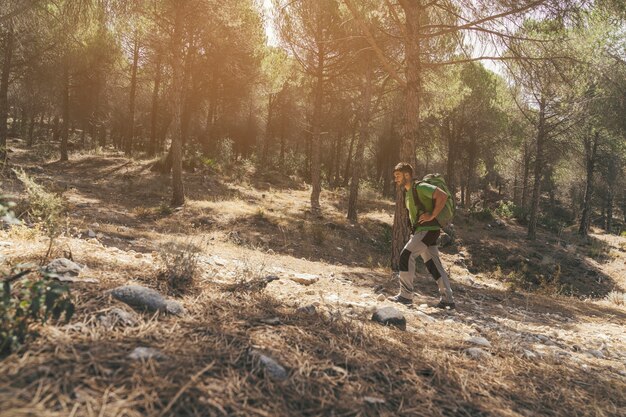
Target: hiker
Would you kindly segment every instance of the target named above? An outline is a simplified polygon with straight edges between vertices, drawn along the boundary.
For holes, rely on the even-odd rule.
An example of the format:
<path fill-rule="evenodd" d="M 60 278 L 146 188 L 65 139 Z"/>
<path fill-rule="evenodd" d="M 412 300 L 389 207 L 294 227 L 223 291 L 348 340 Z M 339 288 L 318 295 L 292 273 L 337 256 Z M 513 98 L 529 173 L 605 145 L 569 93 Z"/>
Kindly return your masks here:
<path fill-rule="evenodd" d="M 408 305 L 412 303 L 414 280 L 416 273 L 416 259 L 418 255 L 422 258 L 429 272 L 437 283 L 440 294 L 440 300 L 436 307 L 453 309 L 455 306 L 448 276 L 440 260 L 437 244 L 437 240 L 441 232 L 441 226 L 437 218 L 445 207 L 448 195 L 443 189 L 423 181 L 413 183 L 413 169 L 410 164 L 402 162 L 394 166 L 394 181 L 398 187 L 405 187 L 405 204 L 408 211 L 412 230 L 412 236 L 401 252 L 400 261 L 400 292 L 395 296 L 387 298 L 391 301 Z"/>

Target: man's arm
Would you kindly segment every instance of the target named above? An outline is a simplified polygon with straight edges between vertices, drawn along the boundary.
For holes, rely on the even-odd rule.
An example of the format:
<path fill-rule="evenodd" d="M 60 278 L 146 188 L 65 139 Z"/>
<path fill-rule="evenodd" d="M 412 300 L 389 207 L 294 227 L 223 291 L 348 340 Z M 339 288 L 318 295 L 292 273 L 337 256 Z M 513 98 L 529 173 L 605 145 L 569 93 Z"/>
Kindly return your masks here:
<path fill-rule="evenodd" d="M 447 200 L 448 196 L 445 192 L 438 188 L 437 187 L 433 194 L 433 199 L 434 205 L 432 213 L 425 213 L 421 215 L 418 222 L 423 223 L 431 221 L 437 217 L 444 207 Z"/>

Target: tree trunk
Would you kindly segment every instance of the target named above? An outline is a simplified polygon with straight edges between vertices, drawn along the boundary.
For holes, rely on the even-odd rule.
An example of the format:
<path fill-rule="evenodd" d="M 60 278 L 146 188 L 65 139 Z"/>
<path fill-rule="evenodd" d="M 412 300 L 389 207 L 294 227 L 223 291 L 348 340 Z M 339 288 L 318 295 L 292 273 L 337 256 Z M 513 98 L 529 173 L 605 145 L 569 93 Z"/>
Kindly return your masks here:
<path fill-rule="evenodd" d="M 606 226 L 606 230 L 608 233 L 612 233 L 613 225 L 614 194 L 614 186 L 618 179 L 620 171 L 619 163 L 617 157 L 614 155 L 610 155 L 608 163 L 607 188 L 607 205 Z"/>
<path fill-rule="evenodd" d="M 280 136 L 280 151 L 279 164 L 281 172 L 283 172 L 285 168 L 285 154 L 286 148 L 285 125 L 285 120 L 284 111 L 281 111 Z"/>
<path fill-rule="evenodd" d="M 154 156 L 156 152 L 157 146 L 157 135 L 158 115 L 159 93 L 160 86 L 161 80 L 161 58 L 158 54 L 156 64 L 156 72 L 155 77 L 152 97 L 151 120 L 151 126 L 150 143 L 148 149 L 148 156 Z"/>
<path fill-rule="evenodd" d="M 530 171 L 531 154 L 530 153 L 529 146 L 526 140 L 524 142 L 524 170 L 523 175 L 522 188 L 521 205 L 524 210 L 526 210 L 528 206 L 528 187 Z"/>
<path fill-rule="evenodd" d="M 129 103 L 129 112 L 128 131 L 124 146 L 125 153 L 128 157 L 132 155 L 133 146 L 135 131 L 134 132 L 135 118 L 135 110 L 137 75 L 137 71 L 139 55 L 139 38 L 137 32 L 135 32 L 133 50 L 133 61 L 131 73 L 131 79 Z"/>
<path fill-rule="evenodd" d="M 272 138 L 271 124 L 271 120 L 273 116 L 273 110 L 275 102 L 275 94 L 270 93 L 268 96 L 268 111 L 266 124 L 265 135 L 261 157 L 261 169 L 265 169 L 268 158 L 270 146 Z"/>
<path fill-rule="evenodd" d="M 184 205 L 184 187 L 182 175 L 182 111 L 184 90 L 182 69 L 183 65 L 182 58 L 182 38 L 184 6 L 186 2 L 180 2 L 176 8 L 175 15 L 175 23 L 173 37 L 172 41 L 173 55 L 172 67 L 173 77 L 172 89 L 174 97 L 174 103 L 173 107 L 174 117 L 174 121 L 171 150 L 172 158 L 172 188 L 173 192 L 172 201 L 172 205 L 177 207 Z"/>
<path fill-rule="evenodd" d="M 31 116 L 28 129 L 28 136 L 27 134 L 28 140 L 28 147 L 32 147 L 34 143 L 34 130 L 36 119 L 36 115 L 33 113 Z"/>
<path fill-rule="evenodd" d="M 452 127 L 452 122 L 449 117 L 444 120 L 443 132 L 447 140 L 447 167 L 446 171 L 447 182 L 449 185 L 449 191 L 454 199 L 456 195 L 456 181 L 454 167 L 455 163 L 456 151 L 456 140 L 455 133 Z"/>
<path fill-rule="evenodd" d="M 587 236 L 590 224 L 591 212 L 591 203 L 593 191 L 593 179 L 596 160 L 597 149 L 599 141 L 599 132 L 596 132 L 593 139 L 587 138 L 584 142 L 586 165 L 586 181 L 582 212 L 578 233 L 582 236 Z"/>
<path fill-rule="evenodd" d="M 364 155 L 365 145 L 369 135 L 369 127 L 371 107 L 372 83 L 372 71 L 371 66 L 367 65 L 365 82 L 362 94 L 362 107 L 359 134 L 354 161 L 354 165 L 356 169 L 352 170 L 347 217 L 352 222 L 357 222 L 358 188 L 359 190 L 360 175 L 362 170 Z"/>
<path fill-rule="evenodd" d="M 347 154 L 346 164 L 344 172 L 344 179 L 343 186 L 346 187 L 348 186 L 351 175 L 352 162 L 354 145 L 356 139 L 357 131 L 357 127 L 356 122 L 352 130 L 352 134 L 348 150 L 348 156 Z"/>
<path fill-rule="evenodd" d="M 68 141 L 70 118 L 70 91 L 69 56 L 64 56 L 63 73 L 63 86 L 62 109 L 62 117 L 61 134 L 60 157 L 60 161 L 68 161 Z"/>
<path fill-rule="evenodd" d="M 530 215 L 527 237 L 531 240 L 536 239 L 536 231 L 539 212 L 539 206 L 541 195 L 542 169 L 543 169 L 544 157 L 543 152 L 546 138 L 545 127 L 545 98 L 542 97 L 539 104 L 539 118 L 537 135 L 536 150 L 534 173 L 534 181 Z"/>
<path fill-rule="evenodd" d="M 477 156 L 477 148 L 475 139 L 475 135 L 471 134 L 468 146 L 468 163 L 466 175 L 465 205 L 469 209 L 471 206 L 471 197 L 474 190 L 474 184 L 475 168 Z"/>
<path fill-rule="evenodd" d="M 0 162 L 4 161 L 6 157 L 6 152 L 8 128 L 7 124 L 8 118 L 8 91 L 13 53 L 14 35 L 12 22 L 10 19 L 7 24 L 7 30 L 4 47 L 2 73 L 0 77 Z"/>
<path fill-rule="evenodd" d="M 316 73 L 316 80 L 314 96 L 314 104 L 312 124 L 311 151 L 311 179 L 312 189 L 310 201 L 312 210 L 320 210 L 320 204 L 319 200 L 321 192 L 321 151 L 322 143 L 321 132 L 322 112 L 324 89 L 324 69 L 325 61 L 324 50 L 321 45 L 318 51 L 318 57 Z"/>
<path fill-rule="evenodd" d="M 406 73 L 405 108 L 401 133 L 401 140 L 400 159 L 409 162 L 414 169 L 416 169 L 416 148 L 418 141 L 420 118 L 421 81 L 420 36 L 421 3 L 410 1 L 400 3 L 405 13 L 405 36 L 404 40 L 405 48 Z M 401 189 L 396 191 L 396 208 L 394 216 L 394 224 L 391 259 L 392 269 L 399 270 L 400 253 L 410 236 L 410 231 L 407 225 L 409 221 L 404 199 L 404 191 Z"/>

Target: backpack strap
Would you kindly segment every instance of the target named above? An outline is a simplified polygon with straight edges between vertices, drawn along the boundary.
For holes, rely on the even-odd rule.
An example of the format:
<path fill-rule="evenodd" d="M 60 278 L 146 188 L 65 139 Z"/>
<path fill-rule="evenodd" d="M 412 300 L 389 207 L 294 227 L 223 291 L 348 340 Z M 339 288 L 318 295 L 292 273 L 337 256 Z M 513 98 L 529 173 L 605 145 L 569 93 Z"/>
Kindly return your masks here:
<path fill-rule="evenodd" d="M 419 208 L 422 212 L 426 212 L 426 209 L 424 205 L 419 198 L 416 188 L 416 186 L 422 181 L 415 183 L 411 186 L 414 202 Z"/>
<path fill-rule="evenodd" d="M 417 185 L 422 181 L 414 183 L 411 185 L 412 195 L 415 205 L 419 208 L 418 215 L 419 211 L 426 212 L 426 209 L 424 205 L 419 198 L 416 188 L 416 184 Z M 415 219 L 417 220 L 416 221 L 415 225 L 412 225 L 412 232 L 415 233 L 415 231 L 418 225 L 419 217 Z"/>

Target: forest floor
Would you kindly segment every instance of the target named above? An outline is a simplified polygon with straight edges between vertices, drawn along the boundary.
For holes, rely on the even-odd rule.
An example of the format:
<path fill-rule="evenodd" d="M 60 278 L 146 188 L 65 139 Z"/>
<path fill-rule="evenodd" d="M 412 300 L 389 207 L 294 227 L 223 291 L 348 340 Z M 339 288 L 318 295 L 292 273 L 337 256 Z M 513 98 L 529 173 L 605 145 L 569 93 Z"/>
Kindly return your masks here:
<path fill-rule="evenodd" d="M 324 190 L 321 215 L 310 213 L 308 186 L 294 178 L 240 172 L 199 171 L 185 174 L 187 201 L 182 209 L 169 209 L 170 177 L 149 171 L 151 160 L 129 160 L 117 154 L 74 154 L 68 162 L 46 162 L 16 140 L 11 140 L 11 162 L 65 199 L 68 217 L 67 232 L 56 241 L 52 257 L 69 257 L 86 267 L 71 286 L 77 309 L 69 324 L 48 324 L 27 346 L 0 361 L 0 416 L 288 416 L 626 416 L 626 239 L 595 231 L 586 242 L 567 230 L 558 236 L 541 230 L 535 243 L 525 240 L 525 229 L 512 220 L 482 221 L 460 210 L 453 243 L 442 249 L 442 260 L 450 272 L 457 310 L 434 310 L 436 286 L 421 270 L 413 306 L 394 305 L 407 319 L 406 331 L 372 322 L 374 308 L 392 304 L 381 297 L 396 294 L 399 285 L 387 267 L 393 204 L 364 192 L 359 224 L 353 226 L 345 218 L 346 195 Z M 4 267 L 23 262 L 41 263 L 49 241 L 37 227 L 20 226 L 0 231 L 0 263 Z M 136 312 L 110 296 L 108 290 L 131 283 L 153 288 L 182 303 L 187 312 L 179 316 Z M 163 267 L 161 252 L 173 242 L 195 255 L 199 270 L 194 286 L 176 293 L 159 277 Z M 1 191 L 24 198 L 23 186 L 8 172 L 2 173 Z M 134 321 L 124 326 L 106 319 L 115 306 L 134 315 Z M 139 346 L 159 349 L 153 358 L 138 360 L 128 356 Z M 535 291 L 519 290 L 529 276 L 534 281 Z M 281 376 L 268 358 L 273 359 L 288 372 Z M 263 279 L 270 275 L 280 278 L 269 283 Z"/>

